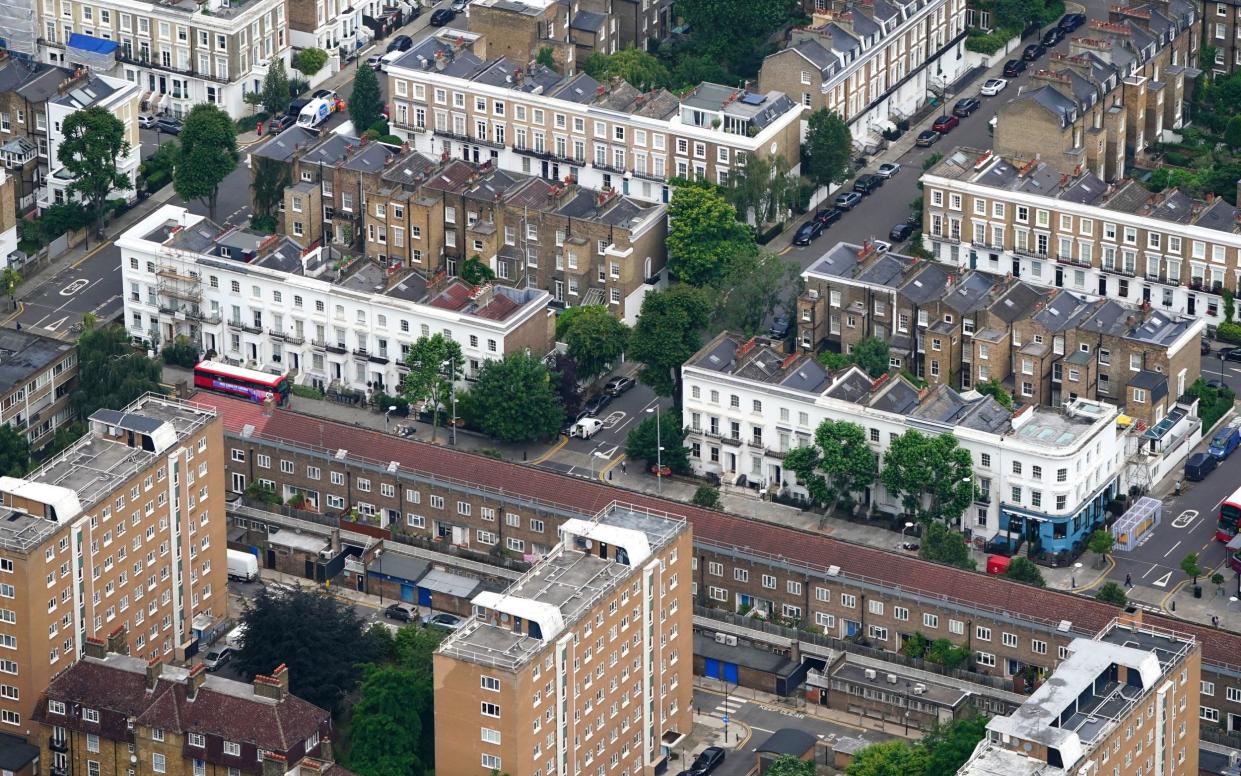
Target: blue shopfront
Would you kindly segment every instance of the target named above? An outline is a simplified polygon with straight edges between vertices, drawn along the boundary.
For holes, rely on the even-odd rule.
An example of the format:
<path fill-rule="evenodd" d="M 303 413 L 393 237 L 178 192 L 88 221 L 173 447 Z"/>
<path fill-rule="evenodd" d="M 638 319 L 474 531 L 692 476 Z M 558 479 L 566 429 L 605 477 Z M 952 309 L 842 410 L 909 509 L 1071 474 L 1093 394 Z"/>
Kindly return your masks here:
<path fill-rule="evenodd" d="M 1053 515 L 1004 502 L 1000 509 L 999 532 L 992 540 L 992 546 L 1007 547 L 1011 552 L 1024 542 L 1027 552 L 1033 555 L 1044 554 L 1052 565 L 1058 565 L 1081 553 L 1091 532 L 1105 524 L 1107 516 L 1106 506 L 1116 497 L 1118 490 L 1117 478 L 1113 477 L 1102 487 L 1098 489 L 1072 515 Z M 1055 498 L 1049 493 L 1046 498 Z"/>

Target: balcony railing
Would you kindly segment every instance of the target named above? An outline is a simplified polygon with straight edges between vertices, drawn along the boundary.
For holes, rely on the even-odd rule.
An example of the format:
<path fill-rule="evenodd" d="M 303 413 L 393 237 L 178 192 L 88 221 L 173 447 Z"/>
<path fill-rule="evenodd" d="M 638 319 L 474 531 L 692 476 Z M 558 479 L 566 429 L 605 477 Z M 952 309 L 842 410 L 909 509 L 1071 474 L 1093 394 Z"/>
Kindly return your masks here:
<path fill-rule="evenodd" d="M 1101 266 L 1101 270 L 1106 273 L 1132 277 L 1136 277 L 1136 270 L 1125 268 L 1115 265 L 1105 264 Z"/>
<path fill-rule="evenodd" d="M 219 313 L 205 312 L 200 310 L 199 311 L 187 313 L 187 317 L 197 320 L 207 324 L 219 324 L 221 320 L 221 316 Z"/>
<path fill-rule="evenodd" d="M 1081 259 L 1080 257 L 1074 257 L 1070 254 L 1065 254 L 1057 253 L 1055 258 L 1058 263 L 1084 267 L 1092 267 L 1091 261 Z"/>
<path fill-rule="evenodd" d="M 765 451 L 766 456 L 778 459 L 784 459 L 789 451 L 787 450 L 782 450 L 767 448 Z"/>
<path fill-rule="evenodd" d="M 197 288 L 185 288 L 179 287 L 176 283 L 160 282 L 158 285 L 158 291 L 162 295 L 197 301 L 201 300 L 202 296 L 202 292 Z"/>
<path fill-rule="evenodd" d="M 185 69 L 162 65 L 148 58 L 144 58 L 127 52 L 122 48 L 116 51 L 117 59 L 122 62 L 165 72 L 191 76 L 223 84 L 229 84 L 231 79 L 218 77 L 211 72 L 203 73 L 197 72 L 193 68 Z M 181 97 L 174 97 L 174 99 L 189 99 L 188 94 Z"/>
<path fill-rule="evenodd" d="M 299 335 L 287 333 L 276 329 L 268 329 L 268 334 L 274 338 L 287 342 L 291 344 L 299 345 L 304 343 L 304 337 Z"/>
<path fill-rule="evenodd" d="M 243 331 L 254 334 L 259 334 L 263 333 L 263 327 L 251 325 L 239 320 L 230 320 L 228 323 L 229 328 Z"/>
<path fill-rule="evenodd" d="M 990 491 L 977 491 L 974 498 L 974 502 L 980 504 L 990 504 L 992 499 Z"/>
<path fill-rule="evenodd" d="M 731 446 L 740 447 L 742 443 L 742 438 L 736 437 L 726 436 L 728 437 L 722 437 L 720 438 L 723 443 Z"/>

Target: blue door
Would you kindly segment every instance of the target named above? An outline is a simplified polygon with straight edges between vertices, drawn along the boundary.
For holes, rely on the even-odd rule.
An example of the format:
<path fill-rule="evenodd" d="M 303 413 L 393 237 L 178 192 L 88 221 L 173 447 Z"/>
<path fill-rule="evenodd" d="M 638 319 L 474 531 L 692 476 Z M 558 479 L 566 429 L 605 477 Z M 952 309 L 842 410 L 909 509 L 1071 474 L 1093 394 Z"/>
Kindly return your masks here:
<path fill-rule="evenodd" d="M 430 590 L 425 588 L 418 588 L 418 602 L 419 606 L 432 607 L 432 594 Z"/>
<path fill-rule="evenodd" d="M 415 594 L 413 585 L 402 583 L 400 589 L 400 598 L 402 602 L 411 603 L 414 601 Z"/>
<path fill-rule="evenodd" d="M 723 673 L 723 680 L 729 683 L 738 684 L 738 668 L 737 664 L 727 663 L 722 663 Z"/>
<path fill-rule="evenodd" d="M 720 678 L 720 664 L 718 660 L 710 658 L 704 658 L 704 675 L 709 678 Z"/>

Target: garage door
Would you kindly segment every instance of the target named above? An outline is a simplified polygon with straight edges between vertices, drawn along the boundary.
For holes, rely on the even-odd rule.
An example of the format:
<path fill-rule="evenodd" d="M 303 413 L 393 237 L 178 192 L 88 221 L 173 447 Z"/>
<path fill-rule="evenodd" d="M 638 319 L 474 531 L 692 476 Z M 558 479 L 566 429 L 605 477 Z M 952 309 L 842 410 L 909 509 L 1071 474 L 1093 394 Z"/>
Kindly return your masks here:
<path fill-rule="evenodd" d="M 709 678 L 721 679 L 720 663 L 717 659 L 705 658 L 704 665 L 704 675 Z"/>

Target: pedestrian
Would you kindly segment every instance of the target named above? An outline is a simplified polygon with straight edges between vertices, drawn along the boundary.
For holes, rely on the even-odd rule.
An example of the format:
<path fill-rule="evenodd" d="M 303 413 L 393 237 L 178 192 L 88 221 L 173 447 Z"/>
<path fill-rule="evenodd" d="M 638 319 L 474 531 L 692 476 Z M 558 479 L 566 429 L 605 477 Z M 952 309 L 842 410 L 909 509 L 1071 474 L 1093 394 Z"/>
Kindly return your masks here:
<path fill-rule="evenodd" d="M 1182 480 L 1178 478 L 1175 483 L 1175 494 L 1178 496 L 1182 494 Z"/>
<path fill-rule="evenodd" d="M 1211 621 L 1212 627 L 1218 628 L 1219 624 L 1219 617 L 1216 615 L 1212 615 Z"/>
<path fill-rule="evenodd" d="M 1127 573 L 1125 579 L 1125 588 L 1132 588 L 1133 586 L 1131 578 L 1131 574 Z"/>
<path fill-rule="evenodd" d="M 623 458 L 621 461 L 621 466 L 622 472 L 623 474 L 627 473 L 627 466 L 626 462 Z"/>

